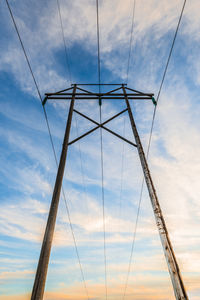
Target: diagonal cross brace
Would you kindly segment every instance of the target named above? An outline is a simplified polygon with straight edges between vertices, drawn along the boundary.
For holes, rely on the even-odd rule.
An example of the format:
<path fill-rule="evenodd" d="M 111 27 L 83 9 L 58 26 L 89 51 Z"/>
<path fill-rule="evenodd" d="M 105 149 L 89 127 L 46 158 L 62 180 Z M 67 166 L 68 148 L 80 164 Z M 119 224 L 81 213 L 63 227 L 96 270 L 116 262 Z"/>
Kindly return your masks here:
<path fill-rule="evenodd" d="M 93 123 L 97 125 L 97 126 L 90 130 L 85 133 L 77 138 L 68 143 L 68 145 L 71 145 L 77 141 L 93 132 L 99 128 L 102 128 L 107 131 L 121 139 L 135 147 L 137 147 L 137 145 L 127 139 L 116 133 L 108 128 L 104 126 L 106 124 L 117 117 L 123 113 L 127 111 L 127 109 L 125 109 L 107 120 L 102 123 L 101 124 L 97 122 L 80 112 L 74 109 L 74 113 L 75 112 Z"/>

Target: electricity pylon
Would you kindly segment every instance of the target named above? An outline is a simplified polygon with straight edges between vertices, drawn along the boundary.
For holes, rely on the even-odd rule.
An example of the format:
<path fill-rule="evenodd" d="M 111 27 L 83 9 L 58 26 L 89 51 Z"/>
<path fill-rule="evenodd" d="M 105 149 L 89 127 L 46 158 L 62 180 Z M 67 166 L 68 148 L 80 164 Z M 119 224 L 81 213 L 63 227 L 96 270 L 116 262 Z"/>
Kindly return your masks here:
<path fill-rule="evenodd" d="M 70 100 L 70 105 L 61 154 L 52 199 L 47 222 L 41 250 L 32 293 L 31 300 L 42 300 L 44 292 L 45 285 L 49 261 L 53 237 L 59 201 L 67 155 L 68 146 L 93 132 L 99 128 L 102 128 L 126 142 L 137 148 L 146 183 L 150 198 L 157 226 L 162 244 L 170 275 L 176 300 L 189 300 L 183 282 L 175 255 L 169 236 L 166 225 L 158 199 L 144 152 L 134 119 L 129 100 L 133 99 L 142 100 L 151 100 L 156 105 L 154 94 L 144 93 L 129 88 L 124 84 L 101 84 L 101 86 L 116 86 L 116 88 L 107 92 L 101 93 L 92 92 L 84 89 L 80 86 L 86 86 L 91 84 L 72 84 L 70 88 L 54 93 L 46 93 L 42 104 L 45 105 L 46 101 L 55 100 Z M 99 105 L 101 105 L 101 101 L 104 99 L 124 100 L 126 108 L 117 114 L 102 123 L 98 123 L 84 114 L 74 109 L 75 100 L 91 100 L 94 99 L 99 100 Z M 128 114 L 135 141 L 134 143 L 106 127 L 105 125 L 125 112 L 128 112 Z M 70 132 L 73 112 L 74 112 L 96 125 L 95 127 L 72 141 L 69 141 Z M 92 84 L 90 85 L 95 85 L 99 86 L 99 84 Z"/>

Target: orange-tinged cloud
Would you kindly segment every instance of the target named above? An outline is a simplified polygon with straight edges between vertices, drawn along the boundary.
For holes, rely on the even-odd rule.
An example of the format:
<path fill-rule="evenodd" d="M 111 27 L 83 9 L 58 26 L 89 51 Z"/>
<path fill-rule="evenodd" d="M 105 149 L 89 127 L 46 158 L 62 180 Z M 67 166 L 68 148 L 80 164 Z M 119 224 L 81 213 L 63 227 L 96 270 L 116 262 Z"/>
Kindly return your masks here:
<path fill-rule="evenodd" d="M 0 300 L 30 300 L 30 295 L 28 294 L 22 294 L 18 295 L 0 295 Z"/>
<path fill-rule="evenodd" d="M 145 285 L 139 284 L 138 285 L 135 277 L 135 283 L 132 282 L 127 288 L 126 300 L 132 300 L 134 297 L 134 300 L 170 300 L 174 299 L 173 291 L 170 282 L 168 284 L 162 280 L 157 280 L 154 283 L 151 278 L 148 283 L 148 277 Z M 72 286 L 65 286 L 56 291 L 46 291 L 44 295 L 44 300 L 84 300 L 88 299 L 82 284 L 78 283 Z M 92 284 L 89 282 L 87 282 L 88 291 L 90 300 L 101 300 L 105 298 L 105 288 L 104 284 Z M 123 294 L 124 289 L 124 285 L 120 284 L 113 284 L 112 286 L 108 286 L 108 294 L 110 300 L 114 300 L 121 299 Z M 22 294 L 20 295 L 0 295 L 0 300 L 30 300 L 30 294 Z M 187 287 L 188 291 L 195 290 L 199 288 L 199 277 L 193 277 L 191 281 L 187 277 L 187 281 L 190 285 Z"/>
<path fill-rule="evenodd" d="M 1 273 L 0 276 L 0 280 L 5 280 L 12 279 L 27 278 L 27 276 L 34 274 L 34 272 L 30 270 L 25 270 L 21 271 L 6 271 Z"/>

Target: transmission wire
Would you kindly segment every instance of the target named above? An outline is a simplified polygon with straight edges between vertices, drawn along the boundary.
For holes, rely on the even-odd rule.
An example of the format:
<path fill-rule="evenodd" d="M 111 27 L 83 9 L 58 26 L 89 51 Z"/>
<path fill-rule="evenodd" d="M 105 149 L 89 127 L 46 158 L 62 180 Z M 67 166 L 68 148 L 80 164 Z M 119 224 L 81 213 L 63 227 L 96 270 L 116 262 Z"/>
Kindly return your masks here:
<path fill-rule="evenodd" d="M 78 142 L 79 148 L 78 146 L 79 150 L 80 162 L 81 166 L 82 180 L 83 184 L 85 181 L 85 178 L 83 170 L 83 164 L 82 155 L 80 147 L 80 144 L 78 140 Z M 78 124 L 76 115 L 75 116 L 76 128 L 77 134 L 77 138 L 79 135 Z M 86 188 L 85 183 L 84 185 L 85 189 L 85 194 L 86 192 Z"/>
<path fill-rule="evenodd" d="M 68 53 L 65 39 L 64 32 L 62 17 L 61 13 L 59 0 L 57 0 L 57 5 L 58 9 L 59 17 L 61 28 L 63 42 L 64 46 L 65 54 L 65 59 L 66 65 L 68 72 L 69 79 L 70 83 L 72 83 L 71 76 L 71 70 L 69 61 L 69 57 Z"/>
<path fill-rule="evenodd" d="M 104 185 L 104 176 L 103 149 L 103 144 L 102 129 L 100 126 L 100 130 L 101 158 L 101 176 L 102 196 L 102 203 L 103 223 L 103 229 L 104 249 L 104 264 L 105 272 L 104 270 L 105 282 L 105 296 L 106 300 L 107 300 L 108 293 L 107 292 L 107 268 L 106 249 L 106 237 L 105 218 L 105 204 Z M 100 51 L 99 24 L 99 4 L 98 0 L 96 0 L 96 14 L 97 20 L 96 18 L 97 28 L 97 40 L 98 60 L 98 75 L 99 91 L 99 95 L 101 91 L 100 85 L 101 83 L 100 55 Z M 100 121 L 100 125 L 102 122 L 102 115 L 101 100 L 99 97 L 99 105 Z"/>
<path fill-rule="evenodd" d="M 144 185 L 144 175 L 143 177 L 140 194 L 139 199 L 138 208 L 136 218 L 135 228 L 134 228 L 132 245 L 130 258 L 129 261 L 128 271 L 125 286 L 123 297 L 123 300 L 124 300 L 127 288 L 130 272 L 132 261 L 133 252 L 135 244 L 135 241 L 137 230 L 139 216 L 141 205 L 142 198 Z M 172 54 L 176 39 L 182 18 L 185 6 L 187 0 L 184 0 L 181 12 L 179 18 L 178 22 L 174 36 L 170 50 L 169 54 L 164 71 L 159 89 L 156 101 L 158 105 L 158 103 L 162 89 L 163 85 L 165 79 L 169 64 Z M 157 109 L 157 105 L 155 105 L 153 115 L 150 132 L 146 156 L 148 161 L 149 154 L 151 143 L 155 118 L 156 113 Z"/>
<path fill-rule="evenodd" d="M 70 84 L 72 84 L 71 68 L 70 67 L 68 51 L 66 44 L 63 24 L 61 12 L 59 0 L 57 0 L 57 5 L 59 16 L 59 17 L 61 28 L 63 42 L 65 53 L 65 57 L 66 67 L 68 71 L 68 73 Z M 73 233 L 73 238 L 76 250 L 76 254 L 78 259 L 81 272 L 82 279 L 84 284 L 85 291 L 88 299 L 89 300 L 89 296 L 88 291 L 86 284 L 85 278 L 82 266 L 78 249 L 74 233 L 73 227 L 71 221 L 69 210 L 69 208 L 65 198 L 65 202 L 68 218 L 69 220 L 70 218 L 70 226 L 71 230 Z M 81 151 L 80 147 L 80 143 L 78 140 L 79 150 L 79 151 L 81 166 L 82 179 L 83 183 L 84 184 L 84 180 L 83 167 Z M 75 114 L 75 117 L 77 133 L 78 135 L 77 119 Z M 85 188 L 85 192 L 86 194 L 86 189 L 85 184 L 84 186 Z M 68 79 L 67 77 L 66 75 L 66 79 Z"/>
<path fill-rule="evenodd" d="M 82 182 L 84 189 L 85 200 L 87 203 L 88 206 L 88 202 L 87 191 L 85 181 L 85 175 L 84 173 L 83 162 L 81 148 L 81 144 L 79 140 L 78 142 L 79 156 L 80 160 L 81 172 Z M 77 137 L 79 136 L 79 132 L 78 127 L 77 117 L 75 113 L 75 117 L 76 127 Z M 89 216 L 89 213 L 88 214 Z"/>
<path fill-rule="evenodd" d="M 72 76 L 69 59 L 68 51 L 65 39 L 63 23 L 61 11 L 61 8 L 59 0 L 57 0 L 57 5 L 59 14 L 59 18 L 60 22 L 62 35 L 63 43 L 65 51 L 65 55 L 66 65 L 68 72 L 68 73 L 70 84 L 72 84 Z M 81 150 L 80 140 L 79 142 L 78 140 L 78 145 L 80 160 L 81 167 L 82 181 L 84 186 L 85 198 L 87 198 L 86 193 L 87 195 L 86 189 L 84 172 L 83 165 Z M 76 113 L 75 116 L 75 120 L 76 126 L 77 136 L 78 138 L 78 127 Z M 66 79 L 68 79 L 67 77 L 66 75 Z"/>
<path fill-rule="evenodd" d="M 121 171 L 120 188 L 119 205 L 119 210 L 120 226 L 121 224 L 121 219 L 122 211 L 121 213 L 122 205 L 122 191 L 123 187 L 124 171 L 124 158 L 125 148 L 125 144 L 122 140 L 122 149 L 121 166 Z M 123 124 L 123 136 L 125 136 L 125 121 L 126 121 L 125 117 L 126 117 L 124 113 Z"/>
<path fill-rule="evenodd" d="M 126 81 L 128 85 L 129 70 L 130 66 L 130 58 L 132 50 L 132 48 L 133 34 L 135 19 L 135 12 L 136 0 L 133 0 L 133 4 L 132 19 L 131 29 L 130 40 L 129 49 L 128 58 L 127 73 L 127 77 Z"/>
<path fill-rule="evenodd" d="M 99 5 L 98 0 L 96 0 L 96 9 L 97 21 L 96 19 L 97 27 L 97 42 L 98 58 L 98 76 L 99 90 L 99 94 L 100 92 L 101 77 L 100 64 L 100 44 L 99 29 Z"/>
<path fill-rule="evenodd" d="M 35 85 L 38 94 L 39 100 L 40 98 L 41 104 L 42 104 L 42 99 L 40 91 L 35 77 L 29 60 L 24 46 L 22 40 L 17 26 L 16 23 L 15 19 L 10 6 L 8 0 L 6 0 L 7 6 L 12 20 L 17 34 L 23 51 L 29 69 Z M 52 144 L 53 153 L 55 158 L 56 164 L 58 164 L 55 150 L 53 142 L 52 136 L 48 119 L 46 110 L 44 106 L 42 105 L 42 106 L 46 122 L 50 138 L 51 146 Z"/>
<path fill-rule="evenodd" d="M 27 63 L 32 77 L 38 94 L 38 96 L 42 104 L 42 100 L 41 94 L 35 77 L 33 71 L 28 57 L 23 43 L 17 26 L 15 19 L 10 6 L 8 0 L 6 0 L 6 3 L 12 20 L 17 34 Z M 83 272 L 78 251 L 78 247 L 76 241 L 72 225 L 69 209 L 67 203 L 66 198 L 63 187 L 62 185 L 62 192 L 65 203 L 69 221 L 71 231 L 77 256 L 81 273 L 84 284 L 86 290 L 87 292 L 85 281 Z M 46 110 L 44 106 L 43 105 L 42 106 L 45 118 L 47 126 L 51 144 L 55 160 L 57 166 L 58 168 L 58 162 L 56 154 L 52 136 L 51 132 L 48 118 Z M 88 300 L 89 300 L 88 293 L 87 296 Z"/>
<path fill-rule="evenodd" d="M 104 242 L 104 255 L 105 273 L 105 284 L 106 296 L 106 300 L 107 300 L 107 267 L 106 250 L 106 234 L 105 217 L 105 205 L 104 180 L 104 165 L 103 160 L 104 162 L 103 155 L 103 141 L 102 132 L 102 128 L 100 128 L 100 134 L 101 152 L 101 174 L 102 192 L 102 204 L 103 222 L 103 234 Z M 100 124 L 102 121 L 102 116 L 101 105 L 100 108 Z"/>

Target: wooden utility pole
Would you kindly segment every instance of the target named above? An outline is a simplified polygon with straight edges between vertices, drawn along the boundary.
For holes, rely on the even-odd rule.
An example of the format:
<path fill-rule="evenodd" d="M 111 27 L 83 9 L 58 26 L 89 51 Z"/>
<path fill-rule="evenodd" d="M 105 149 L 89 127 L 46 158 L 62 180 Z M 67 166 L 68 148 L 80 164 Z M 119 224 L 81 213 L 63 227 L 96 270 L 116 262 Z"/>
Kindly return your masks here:
<path fill-rule="evenodd" d="M 44 236 L 37 269 L 33 288 L 32 293 L 31 300 L 42 300 L 44 292 L 47 273 L 50 255 L 55 226 L 58 207 L 64 172 L 66 161 L 68 146 L 70 131 L 74 106 L 76 89 L 76 85 L 74 85 L 68 116 L 64 138 L 63 143 L 61 155 L 56 178 L 51 204 L 48 217 L 46 228 Z"/>
<path fill-rule="evenodd" d="M 123 88 L 125 100 L 127 107 L 131 125 L 137 147 L 140 160 L 144 175 L 150 198 L 152 205 L 155 218 L 163 248 L 172 282 L 176 299 L 177 300 L 188 300 L 188 298 L 183 282 L 178 265 L 168 233 L 162 212 L 153 182 L 148 165 L 140 139 L 136 126 L 133 116 L 126 91 L 124 86 Z"/>
<path fill-rule="evenodd" d="M 189 300 L 183 282 L 176 258 L 169 236 L 165 222 L 159 202 L 147 162 L 134 119 L 129 102 L 130 99 L 142 101 L 145 100 L 150 100 L 156 105 L 154 94 L 144 93 L 129 88 L 124 84 L 73 84 L 72 87 L 56 93 L 47 93 L 43 103 L 44 106 L 47 100 L 71 100 L 61 156 L 50 209 L 45 233 L 44 237 L 37 270 L 32 295 L 31 300 L 42 300 L 44 292 L 46 278 L 50 254 L 58 207 L 67 153 L 68 146 L 71 145 L 81 139 L 100 128 L 121 139 L 131 145 L 137 148 L 151 202 L 155 218 L 167 263 L 173 287 L 176 300 Z M 125 100 L 126 108 L 104 122 L 97 122 L 86 115 L 74 109 L 73 110 L 75 98 L 80 101 L 89 100 L 112 100 L 116 101 Z M 105 126 L 107 123 L 127 112 L 128 113 L 133 133 L 135 139 L 135 143 L 127 139 Z M 80 136 L 69 142 L 69 137 L 73 111 L 96 126 Z M 115 89 L 105 93 L 87 91 L 81 87 L 82 85 L 85 86 L 89 85 L 96 86 L 106 86 L 113 85 L 117 87 Z"/>

